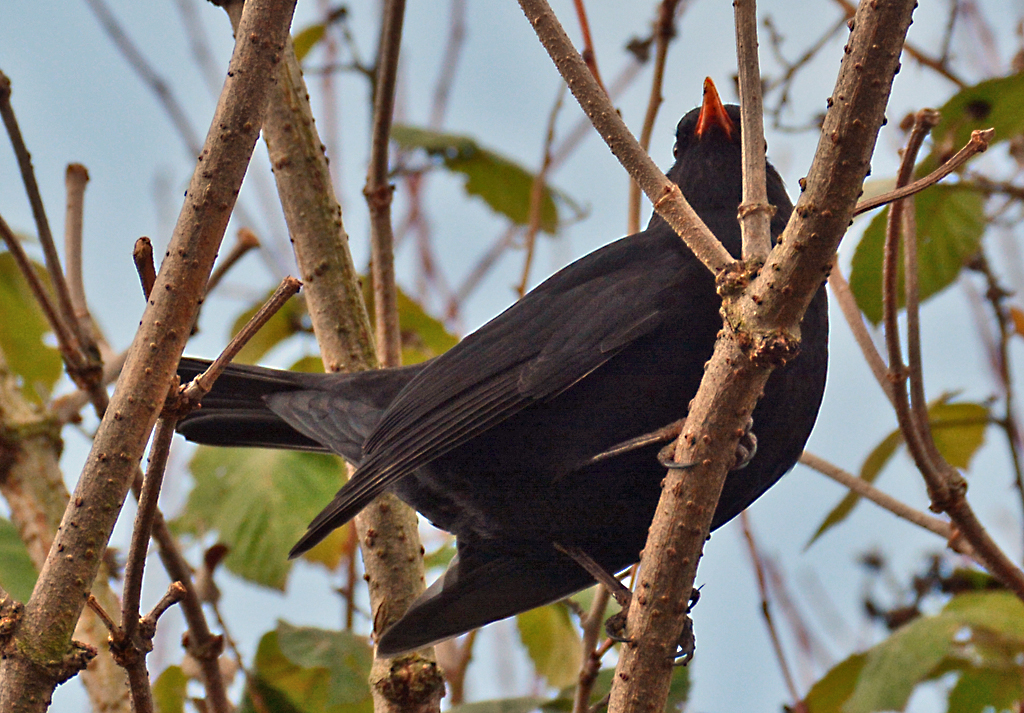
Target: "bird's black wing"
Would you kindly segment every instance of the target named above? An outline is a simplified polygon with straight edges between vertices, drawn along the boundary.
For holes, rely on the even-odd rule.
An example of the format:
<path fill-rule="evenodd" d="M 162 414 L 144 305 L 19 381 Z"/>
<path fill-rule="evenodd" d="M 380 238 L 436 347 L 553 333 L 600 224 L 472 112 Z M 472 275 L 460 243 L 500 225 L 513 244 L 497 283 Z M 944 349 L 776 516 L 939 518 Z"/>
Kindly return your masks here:
<path fill-rule="evenodd" d="M 638 338 L 662 325 L 666 316 L 665 301 L 694 270 L 704 270 L 675 235 L 641 233 L 610 244 L 562 270 L 426 368 L 410 382 L 389 407 L 364 445 L 364 458 L 357 473 L 313 522 L 292 553 L 301 553 L 333 529 L 347 521 L 396 480 L 489 429 L 531 404 L 553 397 L 585 377 Z"/>

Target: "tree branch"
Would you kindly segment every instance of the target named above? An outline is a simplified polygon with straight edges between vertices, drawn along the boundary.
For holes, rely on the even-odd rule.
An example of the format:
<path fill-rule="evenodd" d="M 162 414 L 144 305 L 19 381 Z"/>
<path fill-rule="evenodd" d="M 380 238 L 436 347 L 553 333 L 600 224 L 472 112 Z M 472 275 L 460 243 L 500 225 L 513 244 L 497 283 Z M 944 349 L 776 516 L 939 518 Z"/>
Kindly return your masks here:
<path fill-rule="evenodd" d="M 224 89 L 165 259 L 122 375 L 122 387 L 117 390 L 97 431 L 93 447 L 15 637 L 18 654 L 0 661 L 0 674 L 5 684 L 0 691 L 0 710 L 41 711 L 48 705 L 52 691 L 64 672 L 47 663 L 62 660 L 101 560 L 99 555 L 108 540 L 167 391 L 213 263 L 262 122 L 270 77 L 280 58 L 295 4 L 290 0 L 248 0 Z"/>
<path fill-rule="evenodd" d="M 837 246 L 846 230 L 867 171 L 915 2 L 863 3 L 858 11 L 804 191 L 784 232 L 758 276 L 740 295 L 723 297 L 726 328 L 719 339 L 677 445 L 676 462 L 696 463 L 692 469 L 669 471 L 642 558 L 639 583 L 628 614 L 627 633 L 631 641 L 622 648 L 609 706 L 618 713 L 661 710 L 667 695 L 676 643 L 683 629 L 687 598 L 692 590 L 697 564 L 738 439 L 776 360 L 775 349 L 785 354 L 794 348 L 803 312 L 828 272 Z M 733 325 L 744 326 L 740 335 Z"/>

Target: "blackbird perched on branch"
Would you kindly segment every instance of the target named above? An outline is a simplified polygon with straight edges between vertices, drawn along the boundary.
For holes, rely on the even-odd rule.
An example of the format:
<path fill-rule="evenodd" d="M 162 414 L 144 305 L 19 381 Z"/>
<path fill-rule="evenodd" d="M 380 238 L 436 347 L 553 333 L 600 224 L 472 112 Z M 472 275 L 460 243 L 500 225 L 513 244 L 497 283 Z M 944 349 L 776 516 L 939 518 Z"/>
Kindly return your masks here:
<path fill-rule="evenodd" d="M 457 556 L 446 571 L 379 640 L 379 652 L 388 655 L 414 649 L 559 599 L 594 583 L 593 577 L 565 551 L 583 552 L 607 572 L 616 572 L 638 561 L 658 501 L 665 469 L 656 457 L 661 443 L 617 449 L 619 445 L 685 417 L 722 324 L 713 277 L 660 216 L 654 214 L 646 230 L 607 245 L 564 268 L 442 356 L 415 366 L 350 374 L 305 374 L 245 366 L 230 366 L 200 408 L 177 426 L 188 440 L 215 445 L 273 447 L 338 453 L 359 467 L 353 477 L 315 519 L 291 552 L 300 555 L 354 516 L 381 492 L 389 489 L 439 527 L 457 536 Z M 802 352 L 772 374 L 752 418 L 758 451 L 748 463 L 728 475 L 711 527 L 719 527 L 752 503 L 794 465 L 812 429 L 824 389 L 827 359 L 827 306 L 824 287 L 814 297 L 802 322 Z M 731 254 L 740 257 L 741 156 L 738 106 L 724 107 L 708 80 L 702 105 L 680 120 L 669 178 L 678 184 L 689 203 Z M 776 209 L 770 229 L 779 236 L 793 210 L 779 174 L 767 165 L 767 199 Z M 185 359 L 178 372 L 189 379 L 205 367 L 205 362 Z"/>

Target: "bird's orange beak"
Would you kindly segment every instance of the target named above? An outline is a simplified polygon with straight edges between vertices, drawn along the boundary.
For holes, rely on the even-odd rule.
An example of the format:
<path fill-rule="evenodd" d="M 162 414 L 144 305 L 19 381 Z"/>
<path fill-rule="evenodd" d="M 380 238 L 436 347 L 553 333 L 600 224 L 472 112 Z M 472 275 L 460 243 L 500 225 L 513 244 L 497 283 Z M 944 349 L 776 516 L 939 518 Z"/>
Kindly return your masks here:
<path fill-rule="evenodd" d="M 717 126 L 722 129 L 728 139 L 732 138 L 735 127 L 733 122 L 727 113 L 712 80 L 708 77 L 704 80 L 703 89 L 703 100 L 695 132 L 697 138 L 703 138 L 705 133 L 713 126 Z"/>

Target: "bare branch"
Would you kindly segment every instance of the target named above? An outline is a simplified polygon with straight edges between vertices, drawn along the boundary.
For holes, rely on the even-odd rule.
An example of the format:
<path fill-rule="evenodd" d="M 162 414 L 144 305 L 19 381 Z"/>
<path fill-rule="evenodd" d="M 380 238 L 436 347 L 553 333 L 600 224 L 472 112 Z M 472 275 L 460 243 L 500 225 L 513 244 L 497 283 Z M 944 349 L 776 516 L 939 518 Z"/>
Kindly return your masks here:
<path fill-rule="evenodd" d="M 366 185 L 363 192 L 370 210 L 371 224 L 371 269 L 373 281 L 377 354 L 383 366 L 390 367 L 401 365 L 401 345 L 394 266 L 394 238 L 391 221 L 391 206 L 394 188 L 388 181 L 388 153 L 405 5 L 405 0 L 388 0 L 384 3 L 375 88 L 373 123 L 371 134 L 371 151 Z"/>
<path fill-rule="evenodd" d="M 145 312 L 124 370 L 122 388 L 117 389 L 96 434 L 93 447 L 47 559 L 16 636 L 18 655 L 0 661 L 0 676 L 6 681 L 0 692 L 0 709 L 23 711 L 42 711 L 63 670 L 49 669 L 45 662 L 61 660 L 102 559 L 84 554 L 102 549 L 109 537 L 160 409 L 204 288 L 261 125 L 271 75 L 281 55 L 295 3 L 285 0 L 248 0 L 223 94 L 212 121 L 211 133 L 199 158 L 201 169 L 194 172 L 183 209 L 153 291 L 153 301 Z"/>
<path fill-rule="evenodd" d="M 918 180 L 860 203 L 856 207 L 854 215 L 858 215 L 876 208 L 899 200 L 915 194 L 938 182 L 962 166 L 976 154 L 986 151 L 995 133 L 994 129 L 973 130 L 970 141 L 947 162 L 926 176 Z"/>
<path fill-rule="evenodd" d="M 742 253 L 744 260 L 762 265 L 771 249 L 770 221 L 775 208 L 767 203 L 765 147 L 762 94 L 758 49 L 756 0 L 734 0 L 737 55 L 738 59 L 743 171 L 743 198 L 738 210 L 738 215 L 742 233 Z"/>

